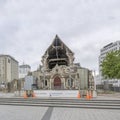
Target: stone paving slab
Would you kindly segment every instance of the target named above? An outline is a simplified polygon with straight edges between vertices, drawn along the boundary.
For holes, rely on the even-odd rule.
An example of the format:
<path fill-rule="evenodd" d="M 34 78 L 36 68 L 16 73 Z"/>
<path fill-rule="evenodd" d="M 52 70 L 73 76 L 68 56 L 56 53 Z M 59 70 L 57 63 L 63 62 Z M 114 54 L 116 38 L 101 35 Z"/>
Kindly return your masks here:
<path fill-rule="evenodd" d="M 5 105 L 7 106 L 1 105 L 0 106 L 0 120 L 120 120 L 120 110 L 109 110 L 95 109 L 91 109 L 73 108 L 57 108 L 39 107 L 21 106 L 11 106 Z"/>
<path fill-rule="evenodd" d="M 0 120 L 41 120 L 48 108 L 49 107 L 35 107 L 21 106 L 8 106 L 0 105 Z"/>
<path fill-rule="evenodd" d="M 54 108 L 53 113 L 50 120 L 119 120 L 120 118 L 120 110 L 106 110 L 90 109 L 85 109 L 75 108 L 77 109 L 69 108 Z"/>

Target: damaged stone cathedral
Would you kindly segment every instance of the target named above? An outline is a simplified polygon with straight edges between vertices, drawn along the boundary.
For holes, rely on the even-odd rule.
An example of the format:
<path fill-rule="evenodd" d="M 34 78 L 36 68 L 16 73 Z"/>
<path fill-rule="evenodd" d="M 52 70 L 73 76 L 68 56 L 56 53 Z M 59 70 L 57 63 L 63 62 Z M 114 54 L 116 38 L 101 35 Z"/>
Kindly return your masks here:
<path fill-rule="evenodd" d="M 42 57 L 42 65 L 40 65 L 39 69 L 33 72 L 32 73 L 32 77 L 33 75 L 36 79 L 36 84 L 38 89 L 49 90 L 78 90 L 76 89 L 83 90 L 89 90 L 89 89 L 93 90 L 94 88 L 94 80 L 92 75 L 92 71 L 89 70 L 85 68 L 81 67 L 79 63 L 74 63 L 74 54 L 64 43 L 60 38 L 56 35 L 52 43 L 45 52 L 43 56 Z"/>

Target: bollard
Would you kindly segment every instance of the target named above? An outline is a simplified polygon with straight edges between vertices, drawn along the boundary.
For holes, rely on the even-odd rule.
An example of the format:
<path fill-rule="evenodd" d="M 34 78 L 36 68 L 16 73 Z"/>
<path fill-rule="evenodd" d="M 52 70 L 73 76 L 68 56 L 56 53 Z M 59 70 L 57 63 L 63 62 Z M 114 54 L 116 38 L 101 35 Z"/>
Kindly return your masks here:
<path fill-rule="evenodd" d="M 80 91 L 78 91 L 78 93 L 77 98 L 81 98 Z"/>

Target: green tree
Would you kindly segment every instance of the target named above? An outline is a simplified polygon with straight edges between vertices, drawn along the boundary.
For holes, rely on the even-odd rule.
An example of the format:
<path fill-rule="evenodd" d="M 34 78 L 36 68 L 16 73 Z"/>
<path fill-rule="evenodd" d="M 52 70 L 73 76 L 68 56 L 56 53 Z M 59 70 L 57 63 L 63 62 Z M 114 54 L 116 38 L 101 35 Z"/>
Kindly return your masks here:
<path fill-rule="evenodd" d="M 113 78 L 120 79 L 120 50 L 118 51 L 113 51 L 107 54 L 101 65 L 102 69 L 102 75 L 106 78 L 115 79 Z"/>

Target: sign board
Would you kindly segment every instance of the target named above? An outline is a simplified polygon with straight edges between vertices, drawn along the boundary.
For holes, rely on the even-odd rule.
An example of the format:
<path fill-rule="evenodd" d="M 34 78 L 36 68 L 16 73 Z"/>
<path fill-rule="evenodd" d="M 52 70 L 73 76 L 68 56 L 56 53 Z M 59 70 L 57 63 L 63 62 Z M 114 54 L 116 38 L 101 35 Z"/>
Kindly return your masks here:
<path fill-rule="evenodd" d="M 32 85 L 34 82 L 34 77 L 32 76 L 26 76 L 25 79 L 24 90 L 32 90 Z"/>
<path fill-rule="evenodd" d="M 37 98 L 38 97 L 72 97 L 76 98 L 78 94 L 78 90 L 34 90 L 34 92 Z"/>

